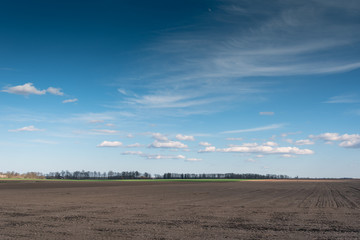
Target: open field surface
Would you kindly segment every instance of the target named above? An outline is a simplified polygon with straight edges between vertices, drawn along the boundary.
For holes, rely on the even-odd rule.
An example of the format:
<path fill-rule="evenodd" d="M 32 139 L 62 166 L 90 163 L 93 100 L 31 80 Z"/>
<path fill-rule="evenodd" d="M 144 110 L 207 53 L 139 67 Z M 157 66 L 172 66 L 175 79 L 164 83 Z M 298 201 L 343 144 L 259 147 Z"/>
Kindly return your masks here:
<path fill-rule="evenodd" d="M 200 182 L 132 181 L 125 182 L 117 181 L 11 181 L 1 180 L 0 185 L 0 239 L 265 239 L 360 239 L 360 180 L 283 181 Z"/>

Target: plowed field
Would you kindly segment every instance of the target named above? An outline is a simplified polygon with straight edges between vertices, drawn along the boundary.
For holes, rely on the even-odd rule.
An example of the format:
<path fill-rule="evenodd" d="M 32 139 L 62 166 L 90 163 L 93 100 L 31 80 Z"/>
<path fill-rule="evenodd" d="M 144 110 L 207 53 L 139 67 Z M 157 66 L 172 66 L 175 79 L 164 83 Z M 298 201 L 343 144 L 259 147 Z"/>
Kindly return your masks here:
<path fill-rule="evenodd" d="M 0 239 L 360 239 L 360 180 L 306 181 L 289 180 L 285 181 L 204 182 L 81 182 L 59 181 L 0 181 Z"/>

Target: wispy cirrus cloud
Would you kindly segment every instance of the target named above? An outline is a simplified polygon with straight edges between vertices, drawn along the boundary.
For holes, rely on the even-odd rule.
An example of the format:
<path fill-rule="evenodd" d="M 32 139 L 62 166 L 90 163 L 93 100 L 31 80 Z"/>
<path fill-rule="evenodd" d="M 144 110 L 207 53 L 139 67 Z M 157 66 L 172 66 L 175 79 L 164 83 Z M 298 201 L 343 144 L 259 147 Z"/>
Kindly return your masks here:
<path fill-rule="evenodd" d="M 131 117 L 135 116 L 133 114 L 129 112 L 117 111 L 107 111 L 105 112 L 91 112 L 75 114 L 70 118 L 67 120 L 76 121 L 81 121 L 93 124 L 99 124 L 104 123 L 107 121 L 112 121 L 117 120 L 123 118 Z"/>
<path fill-rule="evenodd" d="M 206 15 L 202 23 L 208 28 L 200 28 L 201 24 L 193 26 L 183 31 L 171 32 L 166 34 L 154 48 L 169 57 L 178 64 L 177 71 L 186 70 L 192 74 L 186 76 L 193 80 L 201 76 L 207 79 L 220 78 L 230 78 L 254 76 L 280 76 L 304 74 L 318 74 L 348 71 L 360 67 L 360 58 L 354 53 L 349 59 L 337 58 L 340 49 L 351 49 L 353 43 L 357 42 L 360 35 L 357 30 L 359 25 L 351 3 L 344 4 L 347 8 L 336 3 L 329 4 L 321 0 L 298 3 L 281 0 L 276 2 L 265 2 L 223 1 L 215 14 Z M 337 18 L 330 14 L 335 12 L 339 16 L 347 16 L 346 20 L 339 22 Z"/>
<path fill-rule="evenodd" d="M 118 91 L 120 93 L 124 95 L 128 95 L 128 94 L 125 89 L 123 89 L 119 88 Z"/>
<path fill-rule="evenodd" d="M 291 132 L 283 133 L 282 132 L 281 137 L 287 137 L 287 136 L 300 134 L 303 132 L 299 131 L 297 132 Z"/>
<path fill-rule="evenodd" d="M 148 47 L 152 64 L 147 76 L 142 77 L 150 80 L 151 84 L 142 86 L 145 91 L 141 94 L 129 94 L 130 89 L 118 88 L 123 97 L 122 103 L 135 108 L 165 110 L 156 112 L 156 114 L 205 114 L 230 108 L 234 104 L 223 104 L 252 99 L 261 99 L 257 93 L 267 91 L 268 83 L 264 81 L 249 81 L 247 77 L 305 75 L 343 72 L 360 68 L 360 55 L 350 50 L 360 39 L 359 29 L 360 25 L 354 12 L 353 3 L 347 2 L 345 7 L 338 3 L 316 0 L 305 2 L 291 2 L 284 0 L 274 2 L 242 1 L 221 1 L 216 10 L 208 13 L 195 24 L 176 31 L 162 31 L 155 42 L 150 43 Z M 262 115 L 274 115 L 273 111 L 258 113 Z M 345 58 L 340 54 L 345 51 L 350 53 Z M 342 21 L 335 17 L 329 17 L 335 15 L 341 17 Z"/>
<path fill-rule="evenodd" d="M 192 162 L 196 162 L 201 161 L 203 160 L 200 158 L 187 158 L 186 161 Z"/>
<path fill-rule="evenodd" d="M 226 97 L 214 97 L 206 96 L 206 93 L 193 93 L 189 94 L 188 92 L 176 90 L 172 90 L 168 88 L 165 92 L 157 91 L 150 94 L 138 96 L 138 95 L 126 98 L 123 103 L 125 103 L 133 107 L 155 109 L 194 109 L 210 105 L 215 102 L 227 101 L 230 98 Z"/>
<path fill-rule="evenodd" d="M 241 141 L 245 139 L 241 138 L 226 138 L 226 140 L 231 141 Z"/>
<path fill-rule="evenodd" d="M 90 120 L 88 121 L 91 125 L 92 124 L 104 123 L 104 120 L 100 120 L 94 119 L 96 120 Z"/>
<path fill-rule="evenodd" d="M 121 154 L 123 155 L 143 155 L 144 153 L 140 151 L 126 151 Z"/>
<path fill-rule="evenodd" d="M 7 130 L 10 132 L 31 132 L 40 131 L 44 131 L 44 129 L 39 129 L 35 127 L 32 125 L 30 126 L 22 127 L 22 128 Z"/>
<path fill-rule="evenodd" d="M 313 145 L 314 143 L 314 142 L 308 139 L 303 139 L 295 141 L 294 145 L 295 144 L 296 145 Z"/>
<path fill-rule="evenodd" d="M 238 133 L 252 132 L 263 131 L 269 130 L 276 129 L 280 128 L 284 126 L 284 124 L 271 124 L 273 125 L 269 125 L 253 128 L 245 129 L 235 130 L 225 131 L 221 132 L 221 134 L 225 134 Z"/>
<path fill-rule="evenodd" d="M 360 99 L 355 95 L 340 95 L 338 96 L 334 96 L 330 98 L 326 101 L 323 103 L 356 103 L 360 102 Z"/>
<path fill-rule="evenodd" d="M 125 146 L 128 148 L 135 148 L 141 147 L 145 146 L 139 143 L 135 143 L 133 144 L 129 144 Z"/>
<path fill-rule="evenodd" d="M 64 103 L 73 103 L 78 102 L 78 99 L 76 98 L 72 99 L 67 99 L 61 102 Z"/>
<path fill-rule="evenodd" d="M 100 134 L 114 134 L 119 132 L 117 130 L 107 129 L 92 129 L 92 131 Z"/>

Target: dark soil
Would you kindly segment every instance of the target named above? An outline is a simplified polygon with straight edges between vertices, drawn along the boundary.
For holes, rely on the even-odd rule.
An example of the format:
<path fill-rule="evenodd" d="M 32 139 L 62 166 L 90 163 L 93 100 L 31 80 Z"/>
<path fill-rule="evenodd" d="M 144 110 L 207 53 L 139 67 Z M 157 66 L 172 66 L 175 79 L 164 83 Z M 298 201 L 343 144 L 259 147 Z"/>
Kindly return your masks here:
<path fill-rule="evenodd" d="M 102 182 L 0 181 L 0 239 L 193 239 L 356 239 L 360 239 L 360 180 L 314 181 L 291 181 L 204 182 Z"/>

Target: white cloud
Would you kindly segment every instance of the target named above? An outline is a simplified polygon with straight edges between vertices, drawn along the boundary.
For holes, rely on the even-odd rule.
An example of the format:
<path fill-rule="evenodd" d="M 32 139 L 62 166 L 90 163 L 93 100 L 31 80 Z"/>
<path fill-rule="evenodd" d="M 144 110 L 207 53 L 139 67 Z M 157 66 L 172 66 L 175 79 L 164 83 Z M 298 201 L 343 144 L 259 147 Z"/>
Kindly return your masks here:
<path fill-rule="evenodd" d="M 352 134 L 352 135 L 347 134 L 341 135 L 338 133 L 322 133 L 324 134 L 316 135 L 311 135 L 308 137 L 315 139 L 319 139 L 327 141 L 343 141 L 351 139 L 360 135 L 356 134 Z"/>
<path fill-rule="evenodd" d="M 275 142 L 269 141 L 263 144 L 265 146 L 277 146 L 279 145 Z"/>
<path fill-rule="evenodd" d="M 246 1 L 245 8 L 243 1 L 222 1 L 215 15 L 207 16 L 199 19 L 201 23 L 184 28 L 179 31 L 164 32 L 158 36 L 158 42 L 151 44 L 149 50 L 154 52 L 153 65 L 157 66 L 156 79 L 143 87 L 147 89 L 146 96 L 136 96 L 125 99 L 128 103 L 141 109 L 150 108 L 181 108 L 199 106 L 203 108 L 206 103 L 213 110 L 214 96 L 229 96 L 238 101 L 245 99 L 251 94 L 261 91 L 270 85 L 255 81 L 256 85 L 251 83 L 245 78 L 251 76 L 278 76 L 319 74 L 333 72 L 346 71 L 360 67 L 359 55 L 350 49 L 359 42 L 358 22 L 354 14 L 346 14 L 351 11 L 342 7 L 339 11 L 329 6 L 328 1 L 304 1 L 300 3 L 296 1 L 283 1 L 265 2 L 259 5 L 256 1 Z M 187 94 L 187 90 L 200 89 L 206 94 Z M 348 17 L 339 22 L 337 17 L 329 17 L 334 13 Z M 344 58 L 343 50 L 352 54 Z M 253 21 L 242 21 L 245 17 Z M 118 89 L 123 94 L 127 93 L 122 89 Z M 163 110 L 167 113 L 179 112 Z M 164 113 L 156 110 L 157 115 Z M 214 33 L 218 33 L 219 37 L 214 37 Z M 154 59 L 166 59 L 158 62 Z M 343 5 L 350 5 L 347 0 Z M 151 78 L 156 74 L 150 72 Z M 206 29 L 198 26 L 209 26 Z M 272 9 L 268 11 L 263 9 Z"/>
<path fill-rule="evenodd" d="M 186 108 L 190 107 L 203 105 L 211 103 L 220 99 L 216 98 L 205 98 L 199 94 L 189 95 L 191 94 L 185 94 L 177 95 L 175 94 L 161 93 L 162 92 L 153 94 L 141 96 L 141 97 L 137 96 L 127 99 L 126 103 L 133 105 L 139 105 L 143 107 L 150 108 Z"/>
<path fill-rule="evenodd" d="M 33 86 L 33 83 L 26 83 L 23 85 L 19 85 L 11 87 L 6 87 L 1 91 L 3 92 L 12 93 L 10 94 L 26 95 L 26 96 L 31 94 L 38 95 L 43 95 L 47 93 L 49 93 L 55 95 L 63 96 L 64 94 L 61 90 L 60 88 L 49 87 L 47 90 L 40 90 Z"/>
<path fill-rule="evenodd" d="M 341 96 L 336 96 L 332 97 L 328 100 L 323 103 L 357 103 L 359 102 L 359 98 L 354 95 L 339 95 Z"/>
<path fill-rule="evenodd" d="M 242 138 L 226 138 L 226 140 L 233 141 L 241 141 L 244 139 Z"/>
<path fill-rule="evenodd" d="M 30 126 L 23 127 L 18 129 L 8 130 L 10 132 L 28 132 L 41 131 L 45 131 L 42 129 L 38 129 L 36 128 L 32 125 Z"/>
<path fill-rule="evenodd" d="M 204 147 L 208 146 L 211 146 L 211 144 L 207 142 L 200 142 L 199 145 L 202 146 L 206 146 Z"/>
<path fill-rule="evenodd" d="M 12 87 L 7 87 L 3 90 L 1 91 L 13 94 L 24 95 L 28 95 L 33 94 L 38 95 L 42 95 L 46 94 L 46 90 L 39 90 L 33 86 L 33 83 L 25 83 L 24 85 L 20 85 Z"/>
<path fill-rule="evenodd" d="M 103 129 L 93 129 L 92 131 L 99 133 L 108 134 L 114 134 L 119 132 L 117 130 Z"/>
<path fill-rule="evenodd" d="M 78 101 L 78 99 L 76 98 L 72 99 L 68 99 L 61 102 L 63 103 L 73 103 Z"/>
<path fill-rule="evenodd" d="M 153 154 L 149 154 L 147 155 L 143 155 L 143 157 L 146 157 L 148 159 L 186 159 L 186 157 L 182 155 L 162 155 L 158 154 L 152 155 Z"/>
<path fill-rule="evenodd" d="M 153 46 L 154 50 L 160 52 L 169 57 L 161 64 L 169 66 L 165 69 L 172 69 L 174 73 L 185 73 L 166 81 L 178 86 L 183 82 L 199 86 L 209 83 L 216 88 L 221 86 L 222 80 L 228 80 L 234 83 L 242 78 L 250 76 L 281 76 L 305 74 L 317 74 L 346 71 L 360 67 L 359 55 L 350 50 L 358 43 L 359 37 L 358 31 L 359 26 L 355 12 L 358 11 L 355 1 L 347 1 L 341 7 L 338 1 L 329 1 L 317 0 L 315 1 L 277 1 L 273 2 L 266 1 L 260 4 L 256 1 L 230 1 L 222 1 L 215 15 L 205 15 L 202 22 L 175 32 L 166 32 L 157 44 Z M 245 18 L 252 21 L 246 21 L 246 25 L 241 24 Z M 351 53 L 344 58 L 344 51 Z M 218 33 L 221 37 L 214 37 L 214 33 Z M 350 8 L 351 5 L 356 6 L 355 10 Z M 209 26 L 205 29 L 198 26 Z M 172 62 L 168 63 L 170 58 Z"/>
<path fill-rule="evenodd" d="M 327 141 L 336 141 L 340 139 L 338 138 L 340 138 L 338 133 L 322 133 L 324 134 L 316 135 L 310 135 L 309 138 L 315 139 L 319 139 Z"/>
<path fill-rule="evenodd" d="M 179 134 L 177 134 L 176 137 L 177 140 L 186 141 L 195 141 L 195 140 L 194 136 L 185 135 Z"/>
<path fill-rule="evenodd" d="M 63 96 L 64 94 L 65 93 L 61 92 L 61 88 L 58 88 L 50 87 L 45 91 L 54 95 L 56 95 Z"/>
<path fill-rule="evenodd" d="M 245 161 L 250 162 L 255 162 L 257 161 L 251 158 L 249 158 Z"/>
<path fill-rule="evenodd" d="M 180 142 L 176 141 L 170 141 L 162 142 L 155 140 L 150 146 L 150 147 L 157 148 L 187 148 L 188 146 Z"/>
<path fill-rule="evenodd" d="M 122 143 L 118 141 L 104 141 L 100 144 L 96 146 L 99 147 L 121 147 L 122 145 Z"/>
<path fill-rule="evenodd" d="M 244 143 L 240 145 L 230 144 L 227 146 L 232 147 L 254 147 L 259 146 L 259 144 L 255 142 L 251 143 Z M 269 141 L 262 143 L 261 146 L 269 146 L 273 147 L 278 146 L 278 143 L 272 141 Z"/>
<path fill-rule="evenodd" d="M 360 148 L 360 137 L 356 138 L 344 141 L 339 144 L 339 146 L 347 148 Z"/>
<path fill-rule="evenodd" d="M 295 141 L 295 145 L 313 145 L 314 143 L 314 142 L 308 139 L 302 139 L 304 140 L 299 140 Z"/>
<path fill-rule="evenodd" d="M 119 119 L 130 117 L 135 115 L 132 115 L 127 112 L 119 111 L 118 111 L 106 111 L 108 112 L 103 112 L 93 113 L 95 112 L 77 113 L 73 114 L 73 117 L 66 119 L 68 121 L 75 121 L 86 122 L 92 124 L 96 124 L 105 123 L 105 121 L 111 121 L 109 122 L 119 121 Z"/>
<path fill-rule="evenodd" d="M 104 120 L 100 120 L 96 119 L 94 120 L 90 120 L 89 123 L 93 124 L 104 123 Z"/>
<path fill-rule="evenodd" d="M 194 162 L 198 161 L 202 161 L 202 159 L 198 158 L 187 158 L 186 161 Z"/>
<path fill-rule="evenodd" d="M 143 147 L 143 145 L 139 143 L 133 143 L 135 144 L 130 144 L 125 147 L 129 148 L 142 147 Z"/>
<path fill-rule="evenodd" d="M 338 133 L 322 133 L 324 134 L 316 135 L 310 135 L 309 138 L 315 139 L 319 139 L 323 140 L 327 142 L 340 141 L 340 142 L 339 146 L 347 148 L 360 148 L 360 135 L 358 134 L 345 134 L 341 135 Z"/>
<path fill-rule="evenodd" d="M 244 143 L 240 146 L 249 147 L 254 147 L 259 145 L 256 143 Z"/>
<path fill-rule="evenodd" d="M 314 154 L 314 151 L 309 149 L 300 149 L 296 147 L 278 147 L 273 149 L 272 153 L 285 153 L 283 154 L 289 153 L 299 155 L 305 155 Z"/>
<path fill-rule="evenodd" d="M 115 127 L 116 125 L 111 123 L 107 123 L 107 124 L 104 125 L 110 127 Z"/>
<path fill-rule="evenodd" d="M 281 147 L 261 146 L 255 146 L 251 147 L 243 146 L 240 146 L 236 147 L 231 147 L 222 149 L 218 149 L 216 150 L 220 152 L 235 153 L 251 153 L 272 154 L 295 154 L 302 155 L 311 154 L 315 153 L 312 150 L 308 149 L 300 149 L 296 147 Z"/>
<path fill-rule="evenodd" d="M 168 155 L 154 154 L 150 154 L 144 153 L 140 151 L 125 151 L 127 152 L 123 152 L 122 155 L 135 155 L 140 156 L 147 159 L 186 159 L 186 157 L 182 155 Z"/>
<path fill-rule="evenodd" d="M 265 156 L 263 155 L 259 154 L 255 156 L 258 158 L 263 158 Z"/>
<path fill-rule="evenodd" d="M 152 133 L 152 137 L 157 140 L 160 141 L 168 141 L 168 138 L 162 134 L 160 133 Z"/>
<path fill-rule="evenodd" d="M 282 154 L 284 155 L 280 155 L 284 158 L 293 158 L 296 157 L 290 154 Z"/>
<path fill-rule="evenodd" d="M 122 155 L 142 155 L 144 154 L 140 151 L 125 151 L 127 152 L 123 152 Z"/>
<path fill-rule="evenodd" d="M 264 115 L 271 116 L 275 114 L 274 112 L 259 112 L 259 115 Z"/>
<path fill-rule="evenodd" d="M 119 87 L 118 92 L 124 95 L 128 95 L 126 91 L 126 90 L 120 88 Z"/>
<path fill-rule="evenodd" d="M 207 147 L 205 149 L 197 151 L 200 153 L 213 152 L 217 151 L 216 150 L 216 148 L 214 146 L 211 146 Z"/>
<path fill-rule="evenodd" d="M 247 129 L 235 130 L 221 132 L 222 134 L 231 133 L 239 133 L 250 132 L 254 132 L 268 130 L 276 129 L 280 128 L 284 126 L 284 124 L 274 124 L 270 125 L 254 128 Z"/>

